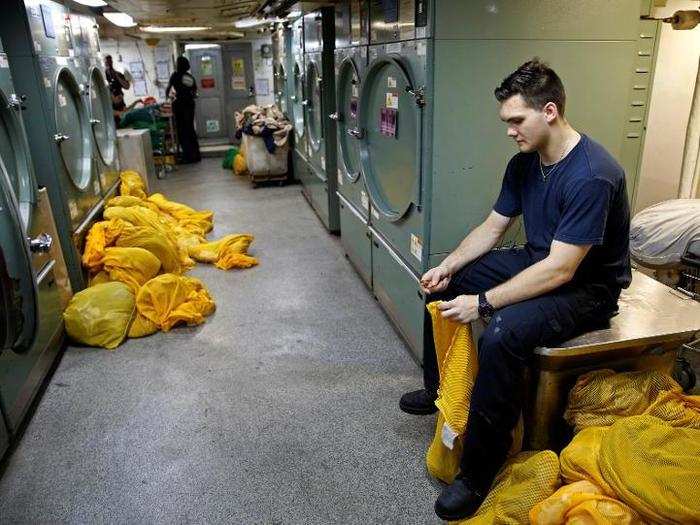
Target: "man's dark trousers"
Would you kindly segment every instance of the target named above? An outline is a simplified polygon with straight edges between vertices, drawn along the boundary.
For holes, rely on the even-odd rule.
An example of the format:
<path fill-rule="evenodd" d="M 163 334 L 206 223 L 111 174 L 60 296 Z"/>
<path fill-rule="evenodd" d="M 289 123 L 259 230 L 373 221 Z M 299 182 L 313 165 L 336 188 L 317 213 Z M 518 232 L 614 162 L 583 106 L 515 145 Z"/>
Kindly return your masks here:
<path fill-rule="evenodd" d="M 618 293 L 603 285 L 571 282 L 544 295 L 498 309 L 478 341 L 478 360 L 479 368 L 471 398 L 469 419 L 462 462 L 463 473 L 476 450 L 470 451 L 470 443 L 499 436 L 503 447 L 509 446 L 510 436 L 522 409 L 523 373 L 536 347 L 554 345 L 607 322 L 615 309 Z M 461 294 L 477 294 L 499 285 L 546 256 L 526 246 L 522 248 L 500 249 L 491 251 L 453 275 L 448 287 L 444 292 L 429 295 L 426 301 L 449 300 Z M 439 377 L 430 318 L 426 311 L 424 337 L 424 380 L 427 391 L 437 392 Z M 480 427 L 489 426 L 489 435 L 477 436 L 469 427 L 478 420 L 485 422 Z"/>

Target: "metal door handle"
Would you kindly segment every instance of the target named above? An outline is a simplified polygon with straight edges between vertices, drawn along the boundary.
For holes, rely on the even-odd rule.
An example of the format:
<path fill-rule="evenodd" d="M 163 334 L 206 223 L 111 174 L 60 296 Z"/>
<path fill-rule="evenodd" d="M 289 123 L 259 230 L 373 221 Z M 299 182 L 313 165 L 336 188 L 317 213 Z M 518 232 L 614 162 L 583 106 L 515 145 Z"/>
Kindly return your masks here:
<path fill-rule="evenodd" d="M 329 119 L 339 122 L 341 120 L 340 116 L 338 112 L 336 112 L 328 115 Z"/>
<path fill-rule="evenodd" d="M 364 131 L 360 129 L 356 128 L 354 129 L 347 129 L 346 132 L 348 135 L 357 139 L 362 139 L 364 136 Z"/>
<path fill-rule="evenodd" d="M 11 94 L 7 105 L 7 109 L 12 109 L 19 110 L 21 107 L 21 101 L 19 97 L 15 94 Z"/>
<path fill-rule="evenodd" d="M 90 119 L 90 124 L 92 125 L 96 125 L 101 124 L 101 120 L 97 119 Z"/>
<path fill-rule="evenodd" d="M 298 101 L 297 100 L 297 97 L 294 95 L 289 98 L 294 102 Z"/>
<path fill-rule="evenodd" d="M 29 239 L 29 248 L 32 253 L 48 253 L 53 243 L 53 239 L 50 235 L 45 233 L 41 233 L 40 235 L 33 239 Z"/>
<path fill-rule="evenodd" d="M 63 134 L 58 133 L 54 135 L 54 141 L 58 144 L 60 144 L 65 141 L 70 139 L 70 136 Z"/>
<path fill-rule="evenodd" d="M 412 90 L 411 90 L 409 86 L 405 86 L 405 91 L 413 96 L 417 105 L 422 108 L 426 103 L 425 99 L 424 86 L 420 86 Z"/>
<path fill-rule="evenodd" d="M 300 103 L 304 106 L 308 106 L 309 102 L 308 100 L 304 100 Z"/>

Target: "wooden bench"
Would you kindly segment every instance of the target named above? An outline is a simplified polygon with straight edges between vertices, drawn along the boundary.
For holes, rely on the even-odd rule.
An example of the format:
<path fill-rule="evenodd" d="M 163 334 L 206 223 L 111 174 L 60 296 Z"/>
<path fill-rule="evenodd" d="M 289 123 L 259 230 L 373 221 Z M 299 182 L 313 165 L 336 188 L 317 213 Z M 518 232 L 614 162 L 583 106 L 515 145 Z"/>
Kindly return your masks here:
<path fill-rule="evenodd" d="M 634 271 L 631 286 L 622 292 L 619 302 L 619 313 L 610 320 L 609 327 L 584 334 L 568 341 L 555 348 L 536 348 L 532 367 L 528 369 L 526 400 L 524 413 L 525 429 L 524 449 L 540 450 L 550 448 L 558 451 L 569 439 L 570 431 L 562 417 L 566 406 L 569 390 L 580 375 L 592 370 L 607 368 L 622 371 L 655 369 L 670 372 L 679 348 L 697 337 L 700 327 L 700 304 L 638 271 Z"/>

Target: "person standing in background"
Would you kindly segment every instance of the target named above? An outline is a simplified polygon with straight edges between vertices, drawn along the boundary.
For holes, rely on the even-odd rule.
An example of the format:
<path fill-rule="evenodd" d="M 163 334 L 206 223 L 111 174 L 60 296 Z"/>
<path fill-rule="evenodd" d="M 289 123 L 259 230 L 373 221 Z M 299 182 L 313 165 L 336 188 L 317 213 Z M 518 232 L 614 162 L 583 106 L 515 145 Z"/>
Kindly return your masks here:
<path fill-rule="evenodd" d="M 111 55 L 105 55 L 105 75 L 108 83 L 112 98 L 113 114 L 115 121 L 118 127 L 121 118 L 121 114 L 126 110 L 126 105 L 124 101 L 124 96 L 123 89 L 130 89 L 130 83 L 122 73 L 117 71 L 113 68 L 113 60 Z"/>
<path fill-rule="evenodd" d="M 168 98 L 172 89 L 175 93 L 173 104 L 173 109 L 178 137 L 182 150 L 181 163 L 198 163 L 201 159 L 197 135 L 194 127 L 195 101 L 197 94 L 196 79 L 189 73 L 190 63 L 186 57 L 180 55 L 176 62 L 176 71 L 171 75 L 166 91 L 166 98 Z"/>

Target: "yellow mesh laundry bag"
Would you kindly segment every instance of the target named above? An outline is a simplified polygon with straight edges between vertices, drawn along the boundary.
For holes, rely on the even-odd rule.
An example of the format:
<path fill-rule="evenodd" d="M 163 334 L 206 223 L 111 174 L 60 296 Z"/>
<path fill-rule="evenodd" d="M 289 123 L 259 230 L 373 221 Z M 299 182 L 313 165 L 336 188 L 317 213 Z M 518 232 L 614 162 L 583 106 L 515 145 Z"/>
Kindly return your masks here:
<path fill-rule="evenodd" d="M 110 278 L 108 273 L 104 271 L 99 271 L 99 272 L 89 277 L 89 286 L 94 286 L 98 284 L 104 284 L 102 283 L 113 282 Z"/>
<path fill-rule="evenodd" d="M 141 177 L 136 171 L 126 170 L 120 173 L 120 194 L 123 196 L 134 196 L 145 200 L 147 197 L 145 185 Z"/>
<path fill-rule="evenodd" d="M 129 328 L 128 335 L 129 338 L 138 338 L 150 335 L 158 331 L 158 326 L 147 318 L 139 313 L 137 313 L 132 322 Z"/>
<path fill-rule="evenodd" d="M 618 498 L 652 523 L 683 524 L 700 524 L 700 499 L 699 495 L 700 469 L 700 430 L 682 427 L 674 427 L 654 416 L 642 415 L 622 419 L 612 425 L 603 437 L 598 461 L 601 473 Z"/>
<path fill-rule="evenodd" d="M 192 246 L 189 250 L 189 255 L 198 262 L 213 263 L 219 268 L 226 270 L 233 268 L 248 268 L 258 264 L 257 258 L 247 255 L 247 251 L 254 238 L 251 234 L 232 234 L 215 241 L 203 243 L 196 246 Z"/>
<path fill-rule="evenodd" d="M 560 453 L 560 459 L 561 475 L 565 482 L 570 483 L 586 480 L 599 487 L 603 493 L 609 496 L 616 495 L 613 490 L 604 479 L 598 465 L 601 444 L 604 436 L 607 432 L 609 427 L 590 427 L 580 431 Z"/>
<path fill-rule="evenodd" d="M 621 417 L 642 414 L 656 399 L 661 392 L 670 391 L 680 392 L 681 388 L 671 376 L 658 371 L 648 371 L 617 373 L 606 369 L 591 372 L 580 376 L 570 392 L 567 408 L 564 415 L 565 420 L 573 427 L 575 432 L 591 426 L 609 426 Z"/>
<path fill-rule="evenodd" d="M 235 175 L 244 175 L 247 170 L 247 162 L 245 157 L 242 153 L 238 153 L 234 158 L 233 167 L 233 171 Z"/>
<path fill-rule="evenodd" d="M 74 295 L 71 300 L 63 315 L 67 334 L 76 342 L 90 346 L 104 347 L 110 349 L 116 348 L 124 339 L 135 312 L 134 294 L 126 284 L 119 282 L 110 282 L 89 287 Z"/>
<path fill-rule="evenodd" d="M 209 293 L 199 279 L 173 274 L 163 274 L 152 279 L 140 288 L 136 301 L 138 313 L 145 317 L 161 330 L 168 331 L 177 324 L 184 323 L 191 325 L 197 325 L 203 323 L 206 316 L 210 315 L 215 310 L 215 305 Z"/>
<path fill-rule="evenodd" d="M 105 255 L 103 259 L 103 271 L 109 275 L 109 280 L 122 282 L 128 285 L 135 294 L 139 288 L 148 281 L 157 275 L 161 267 L 161 262 L 157 257 L 147 250 L 139 247 L 111 247 L 105 249 Z"/>
<path fill-rule="evenodd" d="M 183 227 L 192 233 L 205 234 L 212 230 L 213 226 L 213 212 L 208 210 L 198 211 L 184 204 L 168 200 L 159 192 L 148 197 L 148 201 L 158 207 L 160 211 L 169 215 L 175 219 L 179 225 Z"/>
<path fill-rule="evenodd" d="M 673 391 L 668 391 L 660 394 L 655 402 L 647 409 L 645 413 L 658 418 L 664 421 L 671 426 L 690 428 L 700 430 L 700 396 L 693 396 L 685 395 L 681 392 Z"/>
<path fill-rule="evenodd" d="M 145 226 L 134 226 L 130 224 L 126 224 L 123 229 L 115 244 L 120 247 L 139 247 L 147 250 L 157 257 L 160 261 L 164 272 L 180 274 L 186 271 L 191 265 L 183 262 L 182 254 L 178 247 L 177 242 L 174 242 L 171 237 L 165 235 L 162 231 Z"/>
<path fill-rule="evenodd" d="M 608 524 L 631 525 L 639 525 L 643 523 L 638 514 L 622 502 L 604 495 L 602 489 L 589 481 L 579 481 L 560 488 L 552 495 L 532 508 L 529 513 L 530 523 L 534 525 L 587 524 L 604 525 Z"/>
<path fill-rule="evenodd" d="M 118 221 L 101 221 L 92 225 L 87 235 L 82 257 L 82 262 L 83 266 L 93 273 L 100 271 L 106 247 L 113 245 L 121 231 L 121 223 Z"/>
<path fill-rule="evenodd" d="M 453 481 L 458 472 L 462 448 L 461 439 L 467 424 L 470 397 L 478 368 L 478 359 L 471 332 L 471 326 L 443 318 L 438 308 L 439 302 L 432 302 L 426 307 L 431 315 L 435 347 L 440 377 L 440 383 L 436 405 L 440 411 L 433 440 L 426 455 L 426 464 L 429 474 L 449 484 Z"/>
<path fill-rule="evenodd" d="M 105 203 L 105 207 L 112 207 L 116 206 L 121 207 L 140 207 L 150 209 L 155 212 L 159 212 L 158 207 L 147 200 L 144 200 L 138 197 L 127 195 L 120 195 L 122 196 L 117 196 L 110 199 Z"/>
<path fill-rule="evenodd" d="M 523 452 L 510 459 L 495 478 L 493 485 L 488 495 L 473 517 L 457 522 L 466 525 L 482 525 L 505 524 L 519 525 L 528 523 L 528 513 L 533 507 L 553 494 L 559 486 L 559 463 L 556 453 L 552 451 L 543 451 L 539 452 Z"/>

